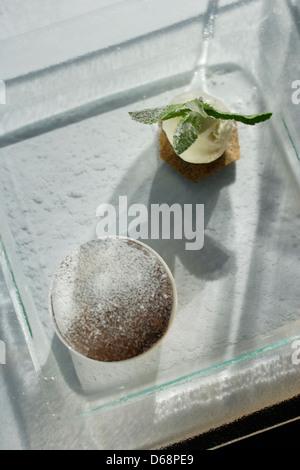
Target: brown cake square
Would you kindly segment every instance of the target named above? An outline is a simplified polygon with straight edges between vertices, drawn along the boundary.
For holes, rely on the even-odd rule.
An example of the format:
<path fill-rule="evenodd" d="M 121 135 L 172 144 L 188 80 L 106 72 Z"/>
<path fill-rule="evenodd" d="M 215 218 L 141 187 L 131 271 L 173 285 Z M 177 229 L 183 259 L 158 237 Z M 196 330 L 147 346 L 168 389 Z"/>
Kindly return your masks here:
<path fill-rule="evenodd" d="M 176 170 L 191 181 L 193 182 L 197 182 L 214 172 L 240 159 L 240 150 L 238 132 L 237 128 L 234 129 L 230 138 L 228 148 L 221 157 L 211 163 L 199 164 L 190 163 L 183 160 L 175 153 L 173 148 L 169 141 L 165 132 L 162 128 L 162 124 L 160 122 L 159 142 L 160 154 L 160 158 L 170 165 Z"/>

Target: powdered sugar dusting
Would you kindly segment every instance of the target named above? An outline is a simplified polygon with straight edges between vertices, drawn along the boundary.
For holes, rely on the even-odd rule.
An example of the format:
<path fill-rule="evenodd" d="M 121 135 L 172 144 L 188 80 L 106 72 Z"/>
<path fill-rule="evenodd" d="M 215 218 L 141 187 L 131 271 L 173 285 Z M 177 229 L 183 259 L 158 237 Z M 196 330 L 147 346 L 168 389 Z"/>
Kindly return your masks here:
<path fill-rule="evenodd" d="M 94 240 L 83 245 L 65 259 L 55 275 L 52 292 L 52 305 L 59 331 L 69 344 L 86 356 L 103 361 L 115 361 L 133 357 L 147 350 L 162 337 L 168 326 L 173 303 L 173 287 L 167 271 L 158 258 L 141 244 L 125 238 L 109 238 Z"/>

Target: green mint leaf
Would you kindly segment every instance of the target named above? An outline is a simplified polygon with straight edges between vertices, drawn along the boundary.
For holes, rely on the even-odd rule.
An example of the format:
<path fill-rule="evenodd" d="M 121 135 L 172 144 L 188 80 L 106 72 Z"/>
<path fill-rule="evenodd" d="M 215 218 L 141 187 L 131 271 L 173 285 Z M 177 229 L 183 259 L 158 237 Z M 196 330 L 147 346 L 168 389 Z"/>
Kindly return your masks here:
<path fill-rule="evenodd" d="M 145 109 L 140 111 L 134 112 L 128 112 L 131 118 L 141 123 L 146 124 L 152 124 L 161 121 L 167 120 L 178 116 L 183 117 L 189 110 L 185 106 L 185 104 L 173 104 L 168 106 L 153 108 Z"/>
<path fill-rule="evenodd" d="M 141 123 L 146 124 L 153 124 L 157 122 L 164 121 L 172 118 L 179 117 L 183 117 L 191 112 L 198 112 L 203 118 L 208 116 L 204 109 L 202 102 L 196 99 L 184 103 L 178 104 L 173 104 L 162 107 L 144 109 L 140 111 L 134 112 L 128 112 L 131 118 Z"/>
<path fill-rule="evenodd" d="M 150 108 L 135 112 L 128 112 L 132 119 L 144 124 L 152 124 L 177 117 L 182 117 L 174 132 L 173 143 L 175 152 L 179 155 L 189 148 L 196 140 L 200 132 L 203 118 L 212 117 L 216 119 L 227 120 L 234 120 L 245 124 L 252 125 L 271 119 L 272 113 L 267 113 L 247 115 L 237 114 L 239 113 L 223 112 L 218 110 L 208 103 L 204 103 L 201 97 L 184 103 L 172 104 L 167 106 L 154 108 Z"/>
<path fill-rule="evenodd" d="M 267 113 L 248 115 L 244 115 L 233 113 L 221 112 L 217 110 L 207 103 L 203 103 L 203 106 L 207 115 L 215 118 L 216 119 L 229 120 L 233 120 L 241 122 L 245 124 L 252 125 L 269 120 L 273 113 Z"/>
<path fill-rule="evenodd" d="M 181 104 L 172 104 L 166 107 L 166 108 L 159 117 L 159 121 L 162 121 L 170 119 L 176 117 L 182 117 L 186 115 L 189 111 L 189 109 L 187 108 L 185 103 Z"/>
<path fill-rule="evenodd" d="M 173 137 L 173 143 L 174 149 L 177 155 L 182 154 L 186 150 L 195 142 L 199 135 L 201 129 L 202 123 L 202 117 L 198 112 L 194 112 L 190 111 L 186 116 L 182 118 L 175 129 Z"/>
<path fill-rule="evenodd" d="M 160 120 L 160 116 L 166 111 L 166 107 L 159 107 L 161 108 L 144 109 L 140 111 L 133 112 L 129 112 L 129 116 L 130 115 L 132 119 L 144 124 L 152 124 L 159 121 Z"/>
<path fill-rule="evenodd" d="M 152 124 L 161 121 L 167 120 L 176 117 L 185 117 L 190 111 L 199 113 L 203 117 L 212 117 L 216 119 L 229 120 L 233 120 L 241 122 L 245 124 L 252 125 L 269 120 L 273 113 L 265 113 L 248 115 L 244 115 L 236 113 L 224 112 L 219 111 L 209 104 L 203 102 L 202 98 L 198 98 L 181 104 L 172 104 L 167 106 L 155 108 L 150 108 L 135 112 L 129 112 L 129 115 L 136 121 L 146 124 Z"/>
<path fill-rule="evenodd" d="M 202 99 L 201 98 L 199 99 L 195 99 L 186 103 L 185 104 L 186 107 L 192 111 L 195 112 L 199 113 L 203 118 L 207 118 L 208 116 L 204 108 Z"/>

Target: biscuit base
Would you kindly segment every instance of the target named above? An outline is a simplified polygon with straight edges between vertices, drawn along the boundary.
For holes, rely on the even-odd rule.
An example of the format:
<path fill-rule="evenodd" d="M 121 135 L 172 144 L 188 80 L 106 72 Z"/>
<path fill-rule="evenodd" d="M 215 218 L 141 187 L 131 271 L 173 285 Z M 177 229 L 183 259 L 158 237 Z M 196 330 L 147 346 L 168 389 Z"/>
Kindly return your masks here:
<path fill-rule="evenodd" d="M 160 153 L 160 158 L 180 173 L 191 181 L 195 183 L 201 180 L 207 176 L 224 167 L 240 159 L 241 158 L 238 133 L 237 127 L 235 128 L 231 135 L 228 147 L 224 154 L 216 160 L 210 163 L 198 164 L 190 163 L 183 160 L 175 153 L 173 147 L 170 143 L 165 132 L 162 128 L 162 124 L 160 123 L 159 143 Z"/>

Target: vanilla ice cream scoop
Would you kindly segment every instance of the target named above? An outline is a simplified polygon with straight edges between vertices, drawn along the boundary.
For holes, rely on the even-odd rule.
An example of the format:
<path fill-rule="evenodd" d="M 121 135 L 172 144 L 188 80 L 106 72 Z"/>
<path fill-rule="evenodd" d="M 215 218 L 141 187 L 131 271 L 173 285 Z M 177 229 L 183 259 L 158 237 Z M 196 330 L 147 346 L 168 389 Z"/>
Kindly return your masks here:
<path fill-rule="evenodd" d="M 203 118 L 203 123 L 197 140 L 185 151 L 178 156 L 187 162 L 199 164 L 212 162 L 222 156 L 228 146 L 230 137 L 235 125 L 233 120 L 226 120 L 216 119 L 212 117 Z M 172 100 L 171 104 L 175 104 L 184 103 L 193 99 L 202 97 L 204 102 L 210 104 L 216 109 L 222 112 L 229 112 L 228 108 L 219 100 L 201 91 L 196 91 L 192 90 L 181 94 L 177 96 Z M 162 125 L 169 141 L 173 146 L 173 140 L 174 132 L 181 118 L 175 117 L 164 121 Z"/>

